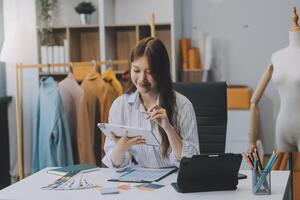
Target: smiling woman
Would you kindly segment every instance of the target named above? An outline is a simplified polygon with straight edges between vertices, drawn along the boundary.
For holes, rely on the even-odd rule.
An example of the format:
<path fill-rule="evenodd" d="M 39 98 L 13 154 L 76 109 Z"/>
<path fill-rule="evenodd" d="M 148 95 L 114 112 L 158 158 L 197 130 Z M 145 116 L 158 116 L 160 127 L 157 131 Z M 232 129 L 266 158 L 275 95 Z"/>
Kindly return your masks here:
<path fill-rule="evenodd" d="M 190 157 L 199 153 L 199 147 L 195 113 L 192 104 L 187 98 L 173 90 L 172 82 L 170 72 L 170 65 L 168 53 L 162 41 L 156 38 L 150 37 L 142 40 L 138 43 L 132 51 L 130 58 L 131 65 L 130 76 L 131 74 L 130 87 L 126 93 L 115 100 L 111 108 L 109 115 L 109 123 L 114 124 L 136 127 L 151 130 L 160 141 L 160 146 L 149 146 L 144 144 L 144 139 L 139 137 L 128 138 L 126 133 L 119 139 L 111 132 L 111 141 L 107 136 L 104 149 L 107 155 L 103 158 L 103 163 L 110 167 L 120 168 L 127 167 L 134 163 L 142 167 L 155 168 L 178 166 L 182 157 Z"/>

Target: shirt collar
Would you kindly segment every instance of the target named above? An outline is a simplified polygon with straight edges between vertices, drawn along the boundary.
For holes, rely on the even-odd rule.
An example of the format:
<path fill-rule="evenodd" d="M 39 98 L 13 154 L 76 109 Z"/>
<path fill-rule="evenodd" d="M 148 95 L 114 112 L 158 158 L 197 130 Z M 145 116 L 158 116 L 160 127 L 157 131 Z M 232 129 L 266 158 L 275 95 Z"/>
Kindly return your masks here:
<path fill-rule="evenodd" d="M 43 88 L 43 90 L 49 93 L 53 91 L 57 88 L 57 84 L 55 80 L 51 77 L 42 77 L 40 81 L 41 85 L 41 88 Z"/>
<path fill-rule="evenodd" d="M 142 112 L 146 112 L 146 111 L 139 97 L 139 93 L 137 90 L 134 92 L 129 94 L 128 101 L 128 103 L 132 106 L 133 106 L 137 109 Z M 156 102 L 156 103 L 158 106 L 160 102 L 159 101 L 159 94 Z"/>
<path fill-rule="evenodd" d="M 129 94 L 128 101 L 129 104 L 132 104 L 136 103 L 139 99 L 139 94 L 137 90 Z"/>
<path fill-rule="evenodd" d="M 100 75 L 98 72 L 91 72 L 93 73 L 89 73 L 86 77 L 87 80 L 94 80 L 102 77 Z"/>

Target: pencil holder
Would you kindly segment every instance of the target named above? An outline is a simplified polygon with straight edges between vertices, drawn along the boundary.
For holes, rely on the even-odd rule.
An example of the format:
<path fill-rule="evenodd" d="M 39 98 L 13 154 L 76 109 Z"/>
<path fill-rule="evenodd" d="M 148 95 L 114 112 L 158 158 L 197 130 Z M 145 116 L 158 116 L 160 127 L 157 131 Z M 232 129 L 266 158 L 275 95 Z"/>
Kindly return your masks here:
<path fill-rule="evenodd" d="M 252 189 L 254 194 L 259 195 L 266 195 L 271 194 L 271 172 L 265 172 L 257 170 L 253 170 L 252 173 Z"/>

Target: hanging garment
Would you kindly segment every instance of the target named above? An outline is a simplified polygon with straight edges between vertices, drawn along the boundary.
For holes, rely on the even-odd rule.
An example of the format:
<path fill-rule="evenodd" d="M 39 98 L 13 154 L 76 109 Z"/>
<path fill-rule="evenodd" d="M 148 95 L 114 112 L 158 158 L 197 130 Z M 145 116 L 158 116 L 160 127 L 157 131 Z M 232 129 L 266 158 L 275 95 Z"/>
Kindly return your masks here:
<path fill-rule="evenodd" d="M 33 142 L 32 165 L 31 173 L 33 173 L 38 171 L 46 167 L 53 166 L 65 166 L 73 164 L 73 159 L 70 135 L 69 131 L 68 124 L 64 111 L 62 102 L 57 85 L 57 84 L 52 77 L 47 78 L 41 78 L 41 84 L 35 123 L 35 128 Z"/>
<path fill-rule="evenodd" d="M 115 88 L 112 84 L 112 80 L 104 79 L 103 77 L 103 79 L 107 84 L 106 83 L 108 90 L 108 96 L 109 94 L 112 102 L 119 96 L 116 89 Z"/>
<path fill-rule="evenodd" d="M 108 122 L 108 118 L 109 110 L 111 106 L 112 102 L 112 98 L 109 87 L 109 84 L 105 82 L 99 73 L 95 72 L 87 75 L 87 76 L 84 80 L 81 85 L 84 91 L 84 104 L 88 110 L 88 118 L 89 124 L 91 128 L 91 137 L 95 139 L 93 147 L 96 157 L 96 163 L 99 164 L 101 163 L 101 158 L 104 152 L 103 148 L 105 140 L 105 138 L 102 134 L 100 135 L 98 130 L 97 123 L 102 122 Z M 79 151 L 86 151 L 86 149 L 80 148 Z M 82 141 L 87 143 L 90 141 Z M 90 144 L 85 144 L 88 145 Z"/>
<path fill-rule="evenodd" d="M 74 160 L 75 163 L 87 163 L 94 164 L 96 163 L 94 154 L 91 146 L 86 146 L 86 144 L 91 144 L 94 140 L 90 134 L 85 134 L 90 132 L 90 130 L 88 118 L 87 107 L 83 105 L 84 91 L 77 82 L 71 72 L 67 77 L 59 83 L 59 90 L 62 100 L 64 108 L 68 121 L 70 131 Z M 80 148 L 86 150 L 78 152 Z M 82 142 L 87 141 L 89 142 Z"/>
<path fill-rule="evenodd" d="M 120 82 L 117 78 L 115 72 L 110 68 L 102 75 L 104 76 L 102 76 L 105 81 L 110 83 L 113 87 L 115 90 L 117 94 L 117 96 L 121 96 L 123 93 L 123 88 Z"/>

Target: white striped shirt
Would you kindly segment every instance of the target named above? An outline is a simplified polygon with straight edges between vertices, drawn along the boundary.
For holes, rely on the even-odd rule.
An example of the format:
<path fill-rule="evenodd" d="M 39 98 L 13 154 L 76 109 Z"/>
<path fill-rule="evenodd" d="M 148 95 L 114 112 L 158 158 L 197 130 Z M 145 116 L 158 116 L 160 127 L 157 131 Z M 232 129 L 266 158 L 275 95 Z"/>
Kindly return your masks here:
<path fill-rule="evenodd" d="M 158 125 L 153 121 L 145 118 L 145 109 L 139 97 L 138 90 L 130 94 L 125 94 L 117 98 L 112 105 L 109 114 L 109 123 L 142 128 L 150 129 L 161 142 L 161 137 L 158 129 Z M 179 93 L 175 92 L 176 98 L 176 109 L 174 118 L 177 124 L 176 131 L 182 136 L 182 152 L 181 157 L 191 157 L 196 154 L 199 154 L 199 147 L 196 117 L 195 112 L 191 103 L 186 97 Z M 125 154 L 124 160 L 119 167 L 122 168 L 132 165 L 130 154 L 134 156 L 135 159 L 140 167 L 154 168 L 158 168 L 174 166 L 179 166 L 179 162 L 176 158 L 170 146 L 168 153 L 168 157 L 164 158 L 161 153 L 159 146 L 152 146 L 140 144 L 132 146 Z M 102 160 L 105 165 L 114 169 L 114 166 L 110 158 L 111 153 L 116 144 L 111 139 L 107 137 L 105 142 L 104 149 L 106 154 Z"/>

